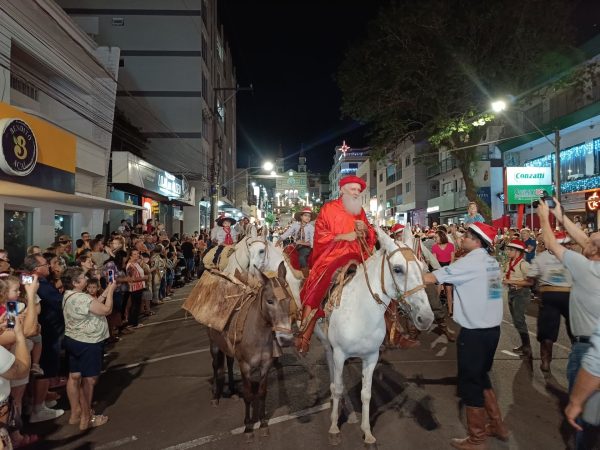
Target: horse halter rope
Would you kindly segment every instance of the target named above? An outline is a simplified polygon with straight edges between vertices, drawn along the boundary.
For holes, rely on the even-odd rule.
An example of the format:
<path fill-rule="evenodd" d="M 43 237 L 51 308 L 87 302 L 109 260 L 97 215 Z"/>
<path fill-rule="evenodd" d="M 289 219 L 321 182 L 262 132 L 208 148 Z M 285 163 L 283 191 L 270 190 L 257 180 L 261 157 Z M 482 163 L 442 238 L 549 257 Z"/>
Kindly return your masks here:
<path fill-rule="evenodd" d="M 289 289 L 289 287 L 286 281 L 282 283 L 276 272 L 262 272 L 269 280 L 269 282 L 273 284 L 273 291 L 276 301 L 280 302 L 286 300 L 290 300 L 293 298 Z M 286 328 L 275 326 L 271 323 L 270 319 L 264 315 L 263 310 L 262 296 L 266 285 L 262 285 L 256 297 L 259 298 L 260 304 L 261 315 L 266 322 L 271 325 L 273 332 L 280 332 L 288 334 L 292 334 L 291 328 Z"/>
<path fill-rule="evenodd" d="M 412 308 L 406 299 L 420 291 L 425 289 L 425 284 L 420 284 L 407 291 L 408 276 L 410 269 L 410 262 L 417 261 L 413 250 L 407 247 L 401 247 L 396 243 L 397 248 L 388 255 L 385 249 L 382 256 L 380 284 L 383 294 L 389 297 L 394 301 L 399 303 L 405 311 L 410 312 Z M 407 268 L 405 276 L 404 290 L 401 290 L 396 281 L 390 260 L 397 252 L 401 252 L 407 262 Z M 385 288 L 385 281 L 384 274 L 386 261 L 396 289 L 397 298 L 388 294 Z M 364 273 L 368 289 L 374 299 L 378 304 L 386 306 L 386 310 L 390 310 L 391 313 L 395 318 L 396 312 L 383 302 L 378 294 L 371 287 L 367 271 L 365 268 Z M 364 238 L 359 238 L 360 245 L 369 253 L 368 247 Z M 365 262 L 363 252 L 360 253 L 363 261 L 363 267 Z"/>

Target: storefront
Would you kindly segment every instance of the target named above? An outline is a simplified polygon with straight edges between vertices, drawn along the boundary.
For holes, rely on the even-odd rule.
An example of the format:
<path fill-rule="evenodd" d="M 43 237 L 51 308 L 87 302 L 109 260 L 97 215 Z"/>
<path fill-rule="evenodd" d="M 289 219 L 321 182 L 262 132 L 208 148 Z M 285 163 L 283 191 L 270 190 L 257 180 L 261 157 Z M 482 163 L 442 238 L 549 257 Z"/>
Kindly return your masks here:
<path fill-rule="evenodd" d="M 77 153 L 78 138 L 40 118 L 26 113 L 8 104 L 0 103 L 0 127 L 1 139 L 0 170 L 0 207 L 2 211 L 0 218 L 0 247 L 7 249 L 14 265 L 18 265 L 24 257 L 28 246 L 38 245 L 44 248 L 54 242 L 58 236 L 65 234 L 77 239 L 82 231 L 94 234 L 102 233 L 106 209 L 123 208 L 122 203 L 76 191 Z"/>
<path fill-rule="evenodd" d="M 123 219 L 130 221 L 133 226 L 140 224 L 145 225 L 149 219 L 162 223 L 169 234 L 183 232 L 184 213 L 182 207 L 194 205 L 194 190 L 190 188 L 184 180 L 169 173 L 128 152 L 112 152 L 112 192 L 110 197 L 115 196 L 140 208 L 140 212 L 126 211 L 111 213 L 110 222 L 111 231 L 117 229 Z"/>

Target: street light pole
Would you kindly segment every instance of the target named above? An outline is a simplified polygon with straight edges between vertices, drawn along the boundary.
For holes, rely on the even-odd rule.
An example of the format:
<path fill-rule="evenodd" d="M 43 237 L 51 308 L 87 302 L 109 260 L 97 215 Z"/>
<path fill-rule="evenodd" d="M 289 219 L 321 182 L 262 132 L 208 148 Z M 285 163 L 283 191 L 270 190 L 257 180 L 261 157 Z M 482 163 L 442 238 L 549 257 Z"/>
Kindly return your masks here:
<path fill-rule="evenodd" d="M 511 108 L 515 111 L 520 112 L 528 123 L 553 146 L 555 157 L 555 193 L 556 197 L 560 202 L 561 198 L 561 178 L 560 155 L 560 130 L 555 128 L 554 135 L 554 141 L 549 138 L 546 133 L 541 130 L 536 123 L 531 120 L 523 110 L 516 108 Z M 493 111 L 499 113 L 505 111 L 508 107 L 505 101 L 499 100 L 492 103 L 492 107 Z"/>

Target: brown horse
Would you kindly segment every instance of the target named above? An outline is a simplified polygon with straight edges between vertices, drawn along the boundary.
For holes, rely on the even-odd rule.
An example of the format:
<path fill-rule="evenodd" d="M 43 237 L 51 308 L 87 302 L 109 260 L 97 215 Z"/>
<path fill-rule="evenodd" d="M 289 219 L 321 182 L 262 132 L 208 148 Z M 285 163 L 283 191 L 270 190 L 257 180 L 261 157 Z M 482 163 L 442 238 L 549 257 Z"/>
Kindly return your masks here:
<path fill-rule="evenodd" d="M 252 433 L 255 422 L 260 422 L 261 435 L 268 436 L 268 422 L 265 416 L 265 405 L 268 373 L 273 363 L 274 336 L 281 347 L 291 345 L 293 337 L 291 329 L 290 306 L 292 299 L 285 280 L 286 272 L 285 265 L 280 263 L 277 274 L 267 275 L 260 273 L 262 283 L 255 293 L 247 301 L 248 303 L 238 309 L 230 320 L 230 327 L 235 327 L 238 321 L 236 316 L 247 310 L 240 341 L 232 345 L 227 336 L 231 336 L 231 331 L 219 332 L 209 327 L 210 349 L 213 360 L 213 404 L 217 404 L 222 392 L 224 381 L 223 364 L 225 355 L 236 358 L 240 367 L 243 384 L 243 395 L 245 403 L 245 433 Z M 246 434 L 249 439 L 253 435 Z M 230 375 L 230 390 L 232 380 Z"/>

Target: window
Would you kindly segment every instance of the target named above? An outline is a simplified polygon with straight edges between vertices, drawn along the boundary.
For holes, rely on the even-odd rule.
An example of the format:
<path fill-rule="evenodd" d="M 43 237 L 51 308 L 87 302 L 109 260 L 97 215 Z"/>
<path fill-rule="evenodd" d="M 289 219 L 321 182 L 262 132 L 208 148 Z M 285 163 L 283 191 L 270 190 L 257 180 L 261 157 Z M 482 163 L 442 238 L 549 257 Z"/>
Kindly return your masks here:
<path fill-rule="evenodd" d="M 224 49 L 221 42 L 220 37 L 217 36 L 217 40 L 216 44 L 217 48 L 217 54 L 221 62 L 222 61 L 224 60 Z"/>
<path fill-rule="evenodd" d="M 402 184 L 398 184 L 397 187 L 397 195 L 402 195 L 403 193 L 403 186 Z"/>
<path fill-rule="evenodd" d="M 382 171 L 379 175 L 379 182 L 383 182 L 383 173 Z"/>
<path fill-rule="evenodd" d="M 407 155 L 405 159 L 405 167 L 406 167 L 410 166 L 411 162 L 411 156 L 409 155 Z"/>
<path fill-rule="evenodd" d="M 207 102 L 209 101 L 208 92 L 208 81 L 206 76 L 203 71 L 202 75 L 202 79 L 201 83 L 202 93 L 204 97 L 204 98 Z"/>
<path fill-rule="evenodd" d="M 395 165 L 392 164 L 386 168 L 386 184 L 390 184 L 396 181 Z"/>
<path fill-rule="evenodd" d="M 454 182 L 452 181 L 448 182 L 443 183 L 442 188 L 442 194 L 446 194 L 452 192 L 453 192 L 454 186 Z"/>
<path fill-rule="evenodd" d="M 550 120 L 566 115 L 578 109 L 582 104 L 582 97 L 576 88 L 567 88 L 550 99 Z"/>
<path fill-rule="evenodd" d="M 4 249 L 7 251 L 13 267 L 19 267 L 23 261 L 28 246 L 32 245 L 33 235 L 33 213 L 24 211 L 4 209 Z"/>
<path fill-rule="evenodd" d="M 405 192 L 408 193 L 411 191 L 411 183 L 410 181 L 406 183 L 406 185 Z"/>
<path fill-rule="evenodd" d="M 36 101 L 38 101 L 39 94 L 38 90 L 34 85 L 22 78 L 12 75 L 11 74 L 10 83 L 11 88 L 15 90 Z"/>
<path fill-rule="evenodd" d="M 203 34 L 201 37 L 201 47 L 202 57 L 203 57 L 205 62 L 208 64 L 208 48 L 206 39 Z"/>

